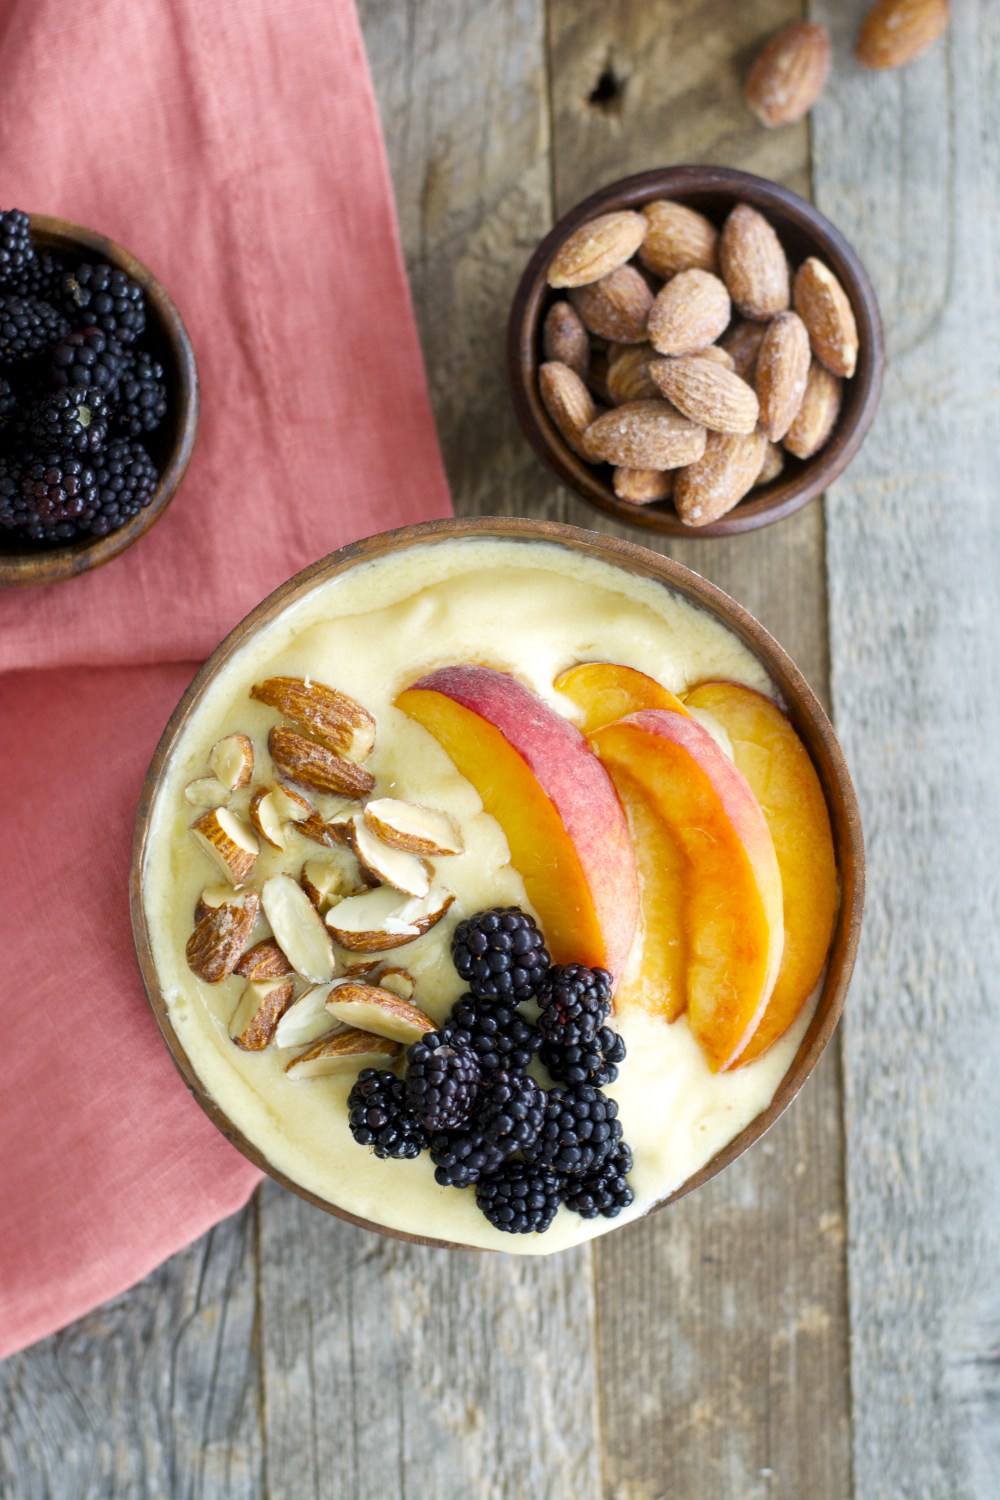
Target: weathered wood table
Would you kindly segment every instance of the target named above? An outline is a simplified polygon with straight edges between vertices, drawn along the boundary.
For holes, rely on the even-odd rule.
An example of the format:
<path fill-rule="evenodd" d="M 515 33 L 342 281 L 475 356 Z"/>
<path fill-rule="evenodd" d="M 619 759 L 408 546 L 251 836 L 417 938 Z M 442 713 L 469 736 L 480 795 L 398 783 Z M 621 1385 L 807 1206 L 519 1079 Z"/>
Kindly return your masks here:
<path fill-rule="evenodd" d="M 859 789 L 867 829 L 870 892 L 862 952 L 839 1041 L 791 1111 L 755 1150 L 693 1197 L 584 1251 L 538 1262 L 414 1249 L 343 1225 L 268 1184 L 248 1208 L 114 1303 L 0 1368 L 0 1495 L 18 1500 L 137 1496 L 469 1500 L 530 1496 L 545 1500 L 957 1499 L 1000 1495 L 1000 859 L 1000 565 L 997 190 L 1000 173 L 1000 6 L 960 0 L 946 41 L 903 74 L 861 74 L 849 55 L 865 0 L 814 0 L 805 9 L 831 26 L 838 62 L 811 124 L 766 133 L 742 106 L 740 80 L 760 38 L 803 13 L 799 0 L 362 0 L 361 9 L 397 189 L 403 235 L 443 447 L 460 512 L 540 514 L 600 528 L 603 522 L 555 488 L 515 429 L 502 373 L 504 317 L 520 268 L 556 213 L 608 179 L 663 163 L 709 160 L 752 169 L 814 196 L 865 258 L 883 303 L 890 365 L 881 413 L 864 450 L 831 496 L 777 527 L 732 541 L 686 540 L 669 550 L 734 594 L 769 625 L 832 707 Z"/>

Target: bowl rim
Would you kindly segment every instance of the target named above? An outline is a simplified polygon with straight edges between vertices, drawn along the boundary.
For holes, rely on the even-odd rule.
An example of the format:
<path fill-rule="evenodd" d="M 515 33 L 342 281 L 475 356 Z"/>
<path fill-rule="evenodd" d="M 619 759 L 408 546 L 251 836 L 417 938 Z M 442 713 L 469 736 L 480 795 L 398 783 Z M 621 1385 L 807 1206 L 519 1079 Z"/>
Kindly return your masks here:
<path fill-rule="evenodd" d="M 96 231 L 58 217 L 29 214 L 32 236 L 43 247 L 64 250 L 81 249 L 120 268 L 141 285 L 169 347 L 176 378 L 176 424 L 178 438 L 159 477 L 152 501 L 117 530 L 104 537 L 83 538 L 62 547 L 21 552 L 0 552 L 0 587 L 24 587 L 64 581 L 104 565 L 128 549 L 162 517 L 180 485 L 191 458 L 197 434 L 200 404 L 197 365 L 189 333 L 169 292 L 149 268 L 123 246 Z"/>
<path fill-rule="evenodd" d="M 532 254 L 518 282 L 508 319 L 506 353 L 509 392 L 519 423 L 533 449 L 564 484 L 584 502 L 619 521 L 656 534 L 698 538 L 738 535 L 786 518 L 822 493 L 847 467 L 869 431 L 879 403 L 885 364 L 884 335 L 876 294 L 862 261 L 842 232 L 809 201 L 775 181 L 732 168 L 703 164 L 683 164 L 652 169 L 616 180 L 590 194 L 560 216 Z M 549 418 L 537 390 L 540 323 L 546 304 L 564 294 L 548 287 L 543 274 L 556 249 L 573 229 L 595 215 L 617 209 L 635 209 L 660 196 L 685 201 L 688 194 L 727 195 L 775 216 L 816 241 L 817 252 L 829 259 L 852 305 L 859 330 L 858 367 L 850 382 L 853 416 L 849 424 L 839 421 L 829 442 L 794 474 L 771 482 L 756 499 L 746 498 L 719 520 L 700 527 L 686 526 L 675 513 L 622 501 L 600 477 L 605 466 L 588 465 L 569 449 Z"/>
<path fill-rule="evenodd" d="M 817 1008 L 797 1051 L 769 1105 L 684 1183 L 648 1209 L 645 1218 L 709 1181 L 753 1145 L 788 1107 L 819 1061 L 840 1018 L 857 951 L 864 900 L 865 859 L 859 807 L 846 762 L 827 714 L 792 659 L 755 617 L 722 590 L 681 563 L 630 541 L 556 522 L 503 516 L 455 518 L 426 522 L 375 534 L 347 545 L 306 567 L 272 592 L 230 631 L 189 683 L 166 724 L 147 771 L 136 814 L 129 881 L 129 903 L 139 970 L 153 1016 L 175 1065 L 190 1093 L 220 1132 L 260 1170 L 315 1206 L 351 1223 L 403 1241 L 449 1249 L 471 1250 L 477 1247 L 396 1229 L 356 1215 L 301 1185 L 268 1162 L 264 1153 L 237 1127 L 201 1081 L 170 1021 L 169 1011 L 157 977 L 143 899 L 143 875 L 153 805 L 163 772 L 197 702 L 219 672 L 255 633 L 312 590 L 359 565 L 411 547 L 458 539 L 480 537 L 556 543 L 658 582 L 713 614 L 736 633 L 767 669 L 786 702 L 789 717 L 803 739 L 819 775 L 831 817 L 841 888 L 841 899 Z"/>

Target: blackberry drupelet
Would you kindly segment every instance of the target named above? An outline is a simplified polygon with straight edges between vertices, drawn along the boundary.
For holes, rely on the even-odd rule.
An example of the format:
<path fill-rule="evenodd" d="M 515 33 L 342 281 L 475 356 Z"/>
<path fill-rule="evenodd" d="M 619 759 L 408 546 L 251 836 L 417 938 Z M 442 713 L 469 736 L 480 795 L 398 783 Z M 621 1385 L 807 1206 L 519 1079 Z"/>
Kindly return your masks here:
<path fill-rule="evenodd" d="M 609 972 L 599 968 L 592 969 L 580 964 L 554 966 L 548 970 L 538 991 L 538 1001 L 541 1011 L 538 1026 L 542 1041 L 562 1047 L 574 1047 L 592 1041 L 608 1018 L 613 981 Z"/>
<path fill-rule="evenodd" d="M 116 428 L 127 436 L 138 438 L 158 427 L 167 411 L 167 397 L 163 366 L 146 352 L 140 351 L 126 355 L 116 397 Z"/>
<path fill-rule="evenodd" d="M 499 1230 L 511 1233 L 544 1233 L 550 1226 L 558 1210 L 566 1178 L 521 1161 L 512 1161 L 491 1176 L 479 1181 L 476 1190 L 477 1205 L 492 1225 Z"/>
<path fill-rule="evenodd" d="M 435 1180 L 439 1185 L 463 1188 L 496 1171 L 506 1159 L 506 1153 L 500 1146 L 487 1144 L 480 1131 L 471 1120 L 467 1125 L 457 1130 L 432 1133 L 430 1140 L 430 1155 L 435 1167 Z"/>
<path fill-rule="evenodd" d="M 571 1084 L 588 1083 L 600 1088 L 617 1078 L 619 1065 L 625 1057 L 625 1046 L 621 1036 L 609 1027 L 603 1026 L 592 1040 L 573 1046 L 562 1046 L 549 1042 L 542 1044 L 539 1054 L 540 1060 L 554 1080 Z"/>
<path fill-rule="evenodd" d="M 559 1085 L 548 1092 L 545 1120 L 537 1140 L 524 1149 L 524 1159 L 570 1175 L 591 1174 L 600 1167 L 621 1139 L 622 1129 L 617 1119 L 618 1104 L 588 1083 L 572 1087 Z"/>
<path fill-rule="evenodd" d="M 501 1072 L 489 1079 L 476 1106 L 474 1122 L 487 1146 L 503 1150 L 505 1157 L 532 1145 L 538 1138 L 546 1118 L 546 1094 L 534 1079 L 522 1073 Z"/>
<path fill-rule="evenodd" d="M 64 265 L 49 253 L 35 251 L 23 270 L 11 283 L 11 291 L 22 297 L 41 299 L 58 308 L 61 298 L 61 284 L 65 269 Z"/>
<path fill-rule="evenodd" d="M 490 909 L 458 923 L 452 941 L 452 957 L 458 973 L 476 997 L 502 999 L 511 1004 L 532 998 L 549 964 L 549 958 L 542 935 L 532 917 L 517 907 Z"/>
<path fill-rule="evenodd" d="M 31 540 L 44 542 L 69 541 L 88 528 L 98 508 L 98 490 L 94 472 L 84 459 L 61 452 L 26 457 L 21 470 L 18 496 L 12 511 L 13 527 Z"/>
<path fill-rule="evenodd" d="M 26 419 L 27 440 L 35 451 L 61 451 L 89 454 L 99 453 L 107 437 L 109 421 L 107 400 L 99 390 L 86 391 L 80 388 L 67 387 L 45 395 L 29 409 Z"/>
<path fill-rule="evenodd" d="M 71 332 L 58 342 L 52 352 L 50 371 L 53 382 L 58 386 L 74 386 L 97 389 L 108 395 L 115 393 L 123 371 L 123 353 L 117 342 L 99 328 L 92 327 Z"/>
<path fill-rule="evenodd" d="M 538 1047 L 538 1029 L 514 1007 L 498 1000 L 479 999 L 471 995 L 465 995 L 454 1006 L 442 1032 L 456 1044 L 468 1046 L 475 1053 L 484 1076 L 502 1069 L 524 1071 Z"/>
<path fill-rule="evenodd" d="M 32 358 L 51 346 L 67 332 L 67 325 L 61 314 L 47 302 L 37 299 L 6 295 L 0 298 L 0 360 L 7 362 L 20 361 Z"/>
<path fill-rule="evenodd" d="M 393 1071 L 368 1068 L 361 1071 L 349 1094 L 347 1103 L 349 1127 L 354 1140 L 359 1144 L 372 1147 L 377 1158 L 413 1159 L 427 1146 L 427 1134 L 407 1108 L 405 1083 Z"/>
<path fill-rule="evenodd" d="M 632 1151 L 623 1141 L 597 1171 L 574 1180 L 565 1198 L 568 1207 L 585 1219 L 592 1219 L 600 1215 L 612 1219 L 633 1202 L 634 1194 L 626 1179 L 632 1167 Z"/>
<path fill-rule="evenodd" d="M 7 378 L 0 378 L 0 431 L 8 425 L 14 413 L 18 403 L 18 393 L 14 385 Z"/>
<path fill-rule="evenodd" d="M 152 501 L 159 475 L 145 450 L 137 443 L 124 439 L 113 439 L 93 462 L 98 492 L 98 510 L 88 528 L 92 535 L 102 536 L 118 529 Z"/>
<path fill-rule="evenodd" d="M 62 305 L 77 327 L 97 326 L 126 346 L 131 343 L 143 332 L 145 325 L 145 306 L 141 287 L 124 272 L 105 263 L 95 264 L 83 263 L 73 271 L 65 273 L 62 279 Z"/>
<path fill-rule="evenodd" d="M 27 214 L 16 209 L 0 212 L 0 283 L 6 286 L 15 286 L 35 257 L 30 237 L 30 222 Z"/>
<path fill-rule="evenodd" d="M 7 454 L 0 454 L 0 530 L 14 530 L 18 529 L 23 511 L 23 502 L 20 491 L 20 470 L 15 460 Z"/>
<path fill-rule="evenodd" d="M 464 1124 L 470 1117 L 482 1084 L 480 1067 L 471 1048 L 438 1032 L 431 1032 L 408 1049 L 405 1091 L 408 1109 L 430 1131 L 450 1130 Z"/>

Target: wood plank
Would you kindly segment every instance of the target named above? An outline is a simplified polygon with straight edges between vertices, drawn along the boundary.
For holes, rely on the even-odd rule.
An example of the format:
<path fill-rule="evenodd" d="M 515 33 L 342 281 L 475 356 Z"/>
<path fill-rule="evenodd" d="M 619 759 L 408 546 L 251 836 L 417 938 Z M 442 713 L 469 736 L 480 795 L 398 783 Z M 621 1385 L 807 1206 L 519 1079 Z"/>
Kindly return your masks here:
<path fill-rule="evenodd" d="M 844 1035 L 855 1460 L 858 1493 L 866 1497 L 993 1497 L 1000 1472 L 1000 1161 L 996 1140 L 1000 1031 L 995 998 L 1000 959 L 998 744 L 1000 740 L 1000 517 L 995 458 L 1000 445 L 996 369 L 1000 332 L 996 203 L 1000 176 L 1000 12 L 994 4 L 954 5 L 949 37 L 910 68 L 892 76 L 845 69 L 814 126 L 817 201 L 851 236 L 877 284 L 887 333 L 888 373 L 881 411 L 866 448 L 832 496 L 829 513 L 832 655 L 838 725 L 856 779 L 867 833 L 869 894 L 860 964 Z M 821 0 L 812 10 L 832 28 L 838 55 L 847 57 L 864 4 Z"/>
<path fill-rule="evenodd" d="M 657 1218 L 604 1240 L 596 1250 L 601 1398 L 605 1439 L 605 1493 L 620 1500 L 658 1500 L 662 1496 L 814 1497 L 841 1500 L 851 1492 L 840 1087 L 835 1048 L 801 1097 L 764 1143 L 708 1187 Z M 550 15 L 554 172 L 559 211 L 610 179 L 661 164 L 709 159 L 757 171 L 805 192 L 809 181 L 807 129 L 766 132 L 742 105 L 741 84 L 747 62 L 763 36 L 801 13 L 796 0 L 761 0 L 755 4 L 651 5 L 635 0 L 615 6 L 552 0 Z M 790 651 L 822 698 L 828 690 L 823 512 L 817 504 L 778 526 L 733 540 L 683 539 L 662 548 L 726 588 L 762 619 Z M 575 502 L 556 507 L 563 518 L 628 535 Z"/>

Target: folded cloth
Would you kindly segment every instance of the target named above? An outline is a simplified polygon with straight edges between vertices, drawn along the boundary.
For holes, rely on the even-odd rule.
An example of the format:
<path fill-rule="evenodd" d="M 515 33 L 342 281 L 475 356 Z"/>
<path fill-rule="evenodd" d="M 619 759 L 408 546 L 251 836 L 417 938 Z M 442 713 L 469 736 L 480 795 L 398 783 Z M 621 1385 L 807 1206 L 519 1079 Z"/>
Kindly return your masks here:
<path fill-rule="evenodd" d="M 202 382 L 202 422 L 192 467 L 163 520 L 133 548 L 101 570 L 48 588 L 0 591 L 0 763 L 5 835 L 2 917 L 5 1080 L 0 1115 L 0 1357 L 28 1344 L 117 1293 L 246 1200 L 259 1174 L 212 1129 L 178 1078 L 146 1005 L 132 950 L 126 891 L 132 824 L 144 772 L 165 720 L 198 663 L 241 616 L 288 575 L 349 539 L 449 512 L 403 267 L 386 164 L 357 20 L 351 0 L 91 0 L 85 15 L 54 0 L 9 0 L 0 29 L 0 147 L 4 204 L 69 218 L 109 233 L 147 262 L 171 291 L 191 332 Z"/>

